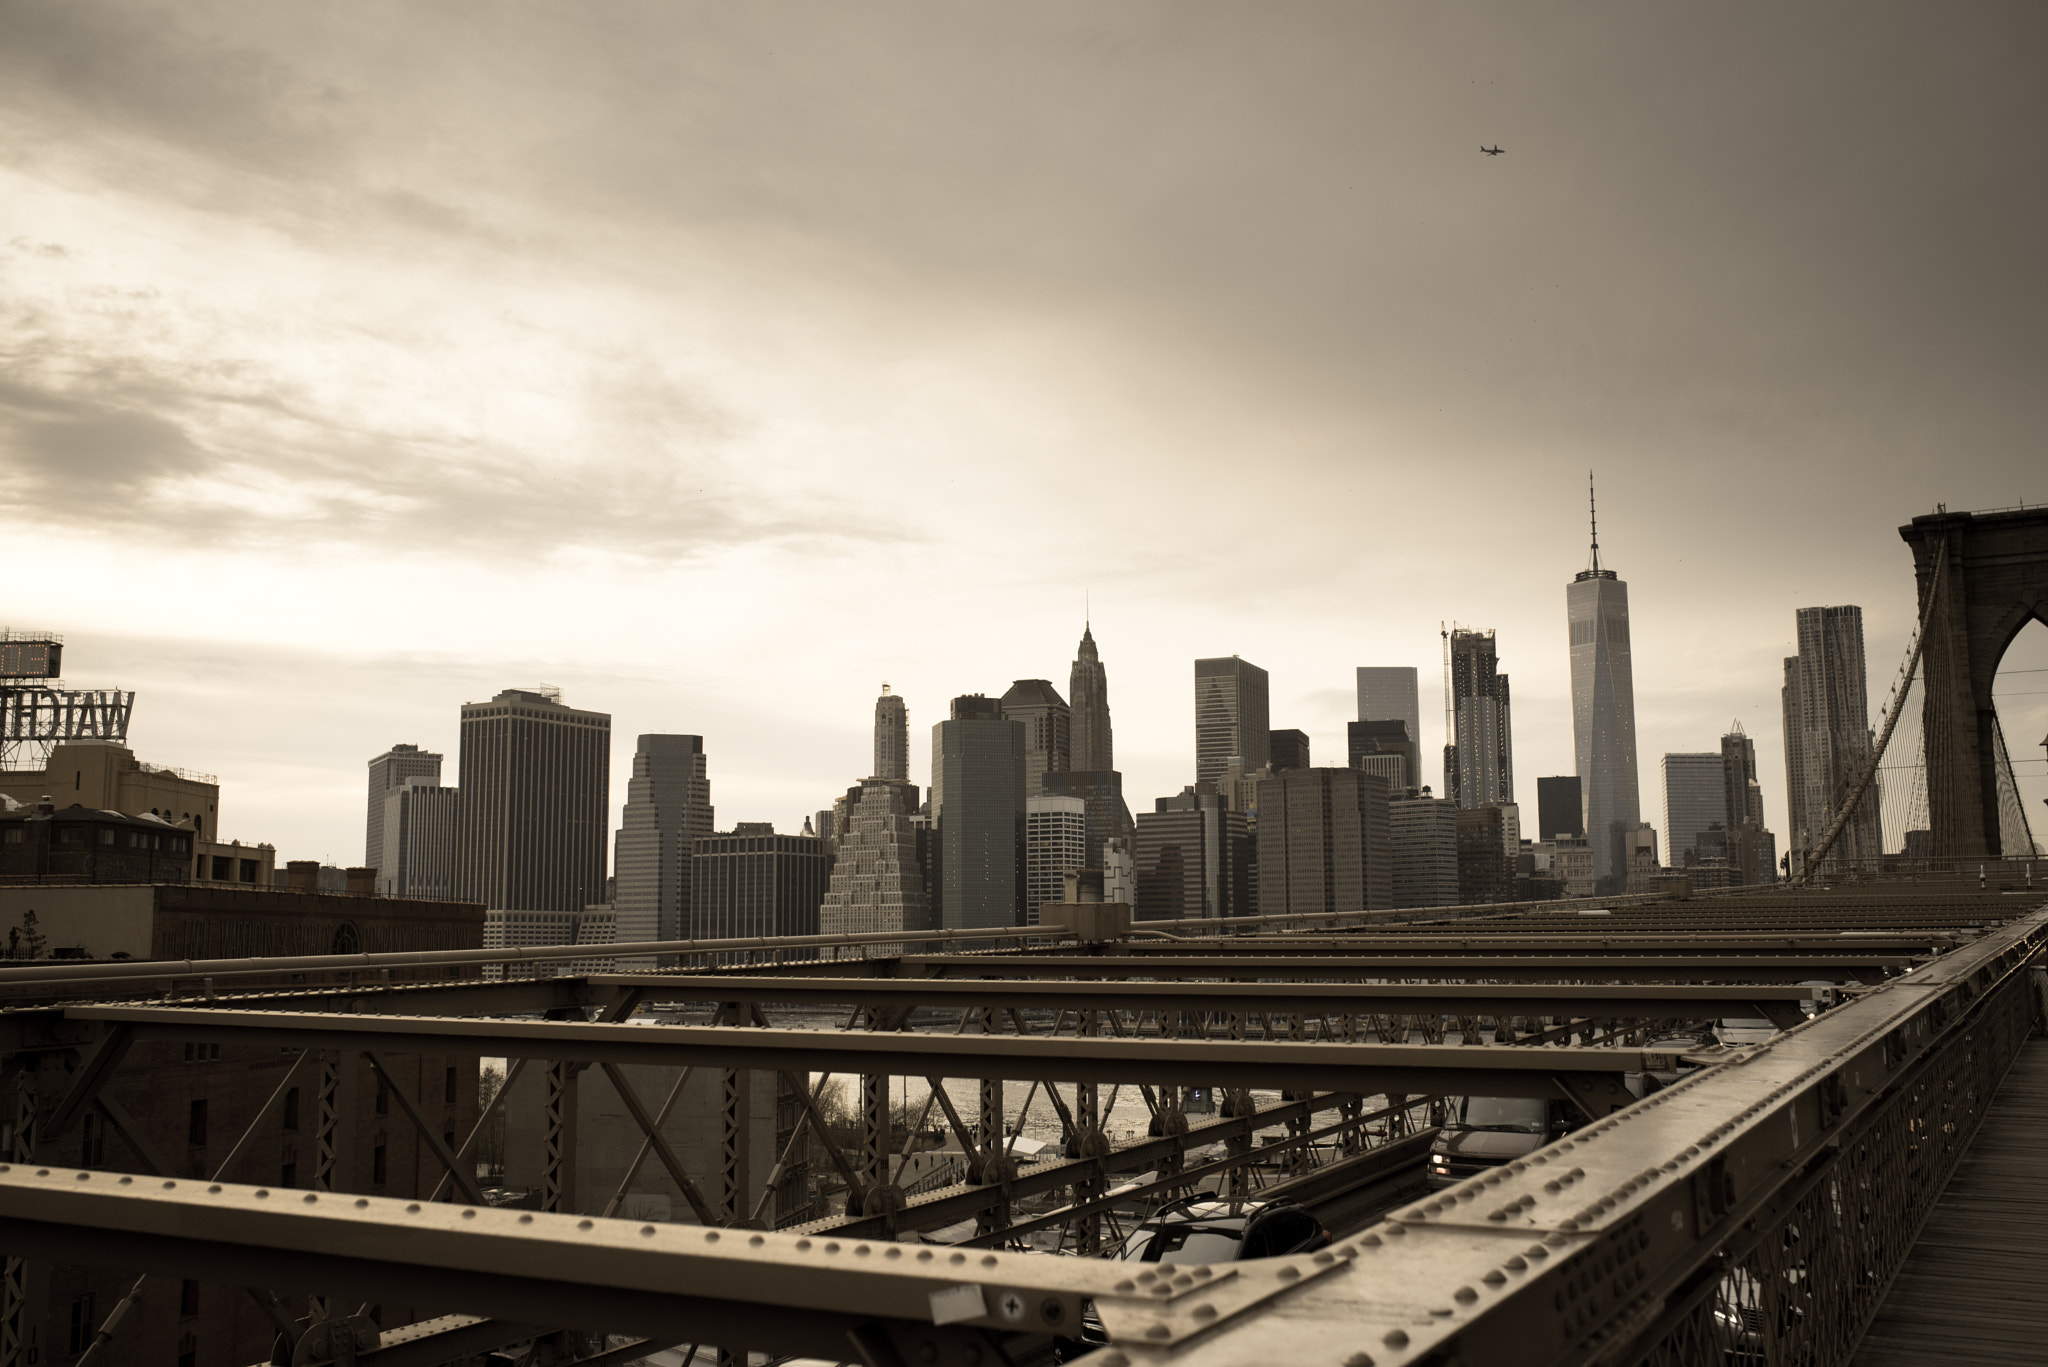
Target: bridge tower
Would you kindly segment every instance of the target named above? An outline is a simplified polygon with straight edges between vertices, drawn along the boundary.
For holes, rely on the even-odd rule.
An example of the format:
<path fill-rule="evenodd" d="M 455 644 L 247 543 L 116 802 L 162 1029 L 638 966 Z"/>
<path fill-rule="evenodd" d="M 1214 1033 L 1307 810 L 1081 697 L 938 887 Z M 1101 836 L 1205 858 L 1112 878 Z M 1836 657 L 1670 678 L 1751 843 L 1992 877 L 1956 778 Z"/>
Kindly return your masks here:
<path fill-rule="evenodd" d="M 1915 519 L 1899 532 L 1913 550 L 1920 607 L 1925 620 L 1923 654 L 1923 716 L 1932 853 L 1935 858 L 1998 858 L 2001 849 L 1993 683 L 2006 648 L 2031 619 L 2048 623 L 2048 507 L 1976 513 L 1942 511 Z M 1940 566 L 1940 600 L 1929 606 Z"/>

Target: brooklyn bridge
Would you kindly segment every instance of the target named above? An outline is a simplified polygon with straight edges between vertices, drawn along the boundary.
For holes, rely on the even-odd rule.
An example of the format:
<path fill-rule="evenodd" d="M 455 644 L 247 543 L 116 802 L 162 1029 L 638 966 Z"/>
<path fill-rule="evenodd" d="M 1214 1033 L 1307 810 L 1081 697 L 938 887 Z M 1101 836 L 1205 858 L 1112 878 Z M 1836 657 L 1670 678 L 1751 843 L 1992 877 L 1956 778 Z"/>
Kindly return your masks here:
<path fill-rule="evenodd" d="M 176 1360 L 181 1288 L 226 1289 L 275 1327 L 274 1362 L 367 1364 L 721 1362 L 1018 1365 L 1084 1353 L 1095 1367 L 1450 1364 L 2023 1362 L 2048 1342 L 2048 1148 L 2048 861 L 2034 861 L 1991 694 L 2004 651 L 2028 621 L 2048 621 L 2048 510 L 1920 516 L 1904 528 L 1918 584 L 1917 631 L 1859 778 L 1839 795 L 1835 830 L 1858 803 L 1918 790 L 1929 838 L 1919 856 L 1844 869 L 1818 843 L 1791 883 L 1724 893 L 1138 924 L 1101 903 L 1022 929 L 614 946 L 618 958 L 671 960 L 662 972 L 591 971 L 591 947 L 198 961 L 76 962 L 0 968 L 7 1161 L 0 1165 L 0 1364 Z M 123 1064 L 177 1049 L 283 1064 L 282 1080 L 211 1123 L 231 1137 L 203 1162 L 150 1141 Z M 1291 1204 L 1316 1215 L 1325 1237 L 1280 1256 L 1192 1261 L 1119 1256 L 1133 1227 L 1194 1194 L 1235 1212 Z M 624 1188 L 593 1190 L 575 1162 L 580 1107 L 618 1108 L 691 1207 L 687 1221 L 628 1217 Z M 1421 1168 L 1467 1098 L 1536 1102 L 1562 1122 L 1507 1160 L 1429 1187 Z M 498 1111 L 513 1094 L 535 1099 L 532 1209 L 496 1205 L 476 1175 Z M 459 1133 L 430 1122 L 421 1058 L 502 1059 L 515 1079 Z M 662 1136 L 667 1106 L 627 1071 L 651 1065 L 717 1079 L 719 1144 L 680 1154 Z M 381 1125 L 415 1130 L 433 1198 L 391 1199 L 371 1180 L 358 1089 L 376 1087 Z M 770 1200 L 814 1132 L 832 1170 L 834 1206 L 776 1229 Z M 1049 1099 L 1060 1139 L 1031 1162 L 1017 1152 L 1024 1110 Z M 51 1308 L 81 1269 L 119 1273 L 121 1294 Z M 309 1137 L 298 1180 L 266 1184 L 286 1124 Z M 928 1125 L 950 1162 L 911 1180 L 911 1140 Z M 912 1127 L 892 1112 L 892 1079 L 917 1079 L 925 1115 Z M 823 1113 L 832 1079 L 855 1097 L 850 1127 Z M 1143 1129 L 1120 1133 L 1107 1118 L 1137 1097 Z M 772 1166 L 753 1161 L 763 1114 L 773 1114 Z"/>

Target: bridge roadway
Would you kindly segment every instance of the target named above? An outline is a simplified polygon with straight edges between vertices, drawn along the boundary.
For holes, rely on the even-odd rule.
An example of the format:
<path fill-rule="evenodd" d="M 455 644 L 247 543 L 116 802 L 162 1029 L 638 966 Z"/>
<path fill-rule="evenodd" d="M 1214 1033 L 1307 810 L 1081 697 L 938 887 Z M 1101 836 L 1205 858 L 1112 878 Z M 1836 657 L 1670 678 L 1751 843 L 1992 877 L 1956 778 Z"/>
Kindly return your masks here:
<path fill-rule="evenodd" d="M 2048 1180 L 2048 1038 L 2029 1040 L 1999 1089 L 1982 1126 L 1928 1220 L 1852 1360 L 1852 1367 L 1912 1367 L 1943 1361 L 2035 1367 L 2048 1356 Z"/>

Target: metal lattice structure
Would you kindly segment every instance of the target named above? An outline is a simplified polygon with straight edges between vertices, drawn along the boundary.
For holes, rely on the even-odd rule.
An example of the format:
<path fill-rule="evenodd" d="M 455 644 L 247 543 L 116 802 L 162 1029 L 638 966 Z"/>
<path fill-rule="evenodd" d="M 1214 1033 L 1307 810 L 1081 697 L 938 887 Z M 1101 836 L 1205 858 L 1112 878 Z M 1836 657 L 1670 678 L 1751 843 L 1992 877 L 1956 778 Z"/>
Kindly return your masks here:
<path fill-rule="evenodd" d="M 452 1363 L 538 1336 L 556 1361 L 624 1361 L 662 1346 L 714 1344 L 872 1364 L 1014 1363 L 1094 1310 L 1110 1337 L 1098 1367 L 1140 1364 L 1827 1363 L 1846 1362 L 2041 1008 L 2036 964 L 2048 948 L 2048 901 L 1939 881 L 1910 885 L 1198 925 L 1166 922 L 1105 942 L 1058 941 L 1048 928 L 883 954 L 813 941 L 667 945 L 682 970 L 507 981 L 385 981 L 393 959 L 434 971 L 474 962 L 471 952 L 234 963 L 0 968 L 0 988 L 46 995 L 0 1017 L 0 1050 L 19 1119 L 0 1181 L 0 1245 L 10 1251 L 0 1362 L 21 1361 L 15 1317 L 40 1259 L 251 1286 L 298 1361 Z M 337 1160 L 301 1189 L 236 1184 L 236 1165 L 274 1121 L 282 1084 L 208 1182 L 178 1176 L 104 1089 L 130 1047 L 167 1040 L 288 1051 L 292 1078 L 318 1076 L 320 1152 L 348 1153 L 354 1057 L 395 1081 L 404 1055 L 485 1054 L 546 1071 L 546 1193 L 537 1212 L 484 1207 L 464 1174 L 489 1115 L 460 1143 L 427 1145 L 449 1176 L 433 1200 L 365 1195 Z M 1592 1122 L 1526 1157 L 1394 1210 L 1315 1254 L 1218 1265 L 1150 1265 L 1018 1251 L 1040 1229 L 1088 1252 L 1102 1242 L 1118 1175 L 1151 1171 L 1162 1195 L 1214 1174 L 1233 1192 L 1315 1192 L 1416 1159 L 1436 1097 L 1531 1096 L 1573 1101 Z M 746 1078 L 773 1078 L 810 1120 L 823 1074 L 858 1078 L 859 1140 L 830 1150 L 845 1208 L 783 1231 L 755 1225 L 782 1173 L 743 1175 Z M 617 1194 L 575 1192 L 574 1115 L 591 1068 L 618 1086 L 655 1160 L 694 1193 L 695 1224 L 619 1220 Z M 725 1078 L 716 1171 L 689 1172 L 617 1069 L 653 1060 Z M 912 1193 L 899 1184 L 884 1078 L 923 1077 L 968 1165 L 960 1180 Z M 1625 1080 L 1661 1065 L 1646 1044 L 1670 1029 L 1739 1013 L 1789 1026 L 1767 1044 L 1716 1052 L 1676 1083 L 1638 1101 Z M 1007 1087 L 1056 1097 L 1064 1156 L 1022 1171 L 1006 1159 Z M 107 1167 L 61 1167 L 53 1160 L 89 1113 L 120 1137 Z M 1154 1132 L 1119 1142 L 1102 1130 L 1118 1088 L 1143 1093 Z M 385 1302 L 438 1306 L 443 1318 L 385 1333 L 369 1308 Z M 647 1029 L 630 1022 L 652 1002 L 694 1003 L 706 1022 Z M 778 1014 L 823 1003 L 847 1010 L 844 1029 L 783 1028 Z M 974 1220 L 962 1245 L 906 1243 L 914 1232 Z M 1180 1107 L 1193 1085 L 1225 1093 L 1213 1120 Z M 59 1000 L 59 994 L 147 989 L 150 1000 Z M 979 1112 L 956 1105 L 945 1079 L 973 1081 Z M 399 1084 L 400 1111 L 426 1128 Z"/>

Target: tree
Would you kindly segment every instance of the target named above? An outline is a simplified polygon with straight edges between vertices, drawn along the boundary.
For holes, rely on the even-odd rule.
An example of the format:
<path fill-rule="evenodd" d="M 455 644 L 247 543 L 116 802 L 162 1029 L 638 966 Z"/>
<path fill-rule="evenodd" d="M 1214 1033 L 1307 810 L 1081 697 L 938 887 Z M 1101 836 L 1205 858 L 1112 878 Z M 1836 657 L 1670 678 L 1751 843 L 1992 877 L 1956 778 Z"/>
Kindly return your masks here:
<path fill-rule="evenodd" d="M 26 957 L 30 959 L 38 959 L 42 957 L 47 943 L 46 938 L 40 933 L 36 911 L 31 908 L 24 912 L 21 930 L 22 941 L 26 950 Z"/>
<path fill-rule="evenodd" d="M 494 1179 L 502 1179 L 504 1169 L 505 1117 L 501 1114 L 494 1116 L 481 1133 L 473 1156 L 481 1175 Z M 505 1072 L 497 1066 L 487 1065 L 480 1070 L 478 1090 L 479 1114 L 487 1111 L 505 1085 Z"/>

